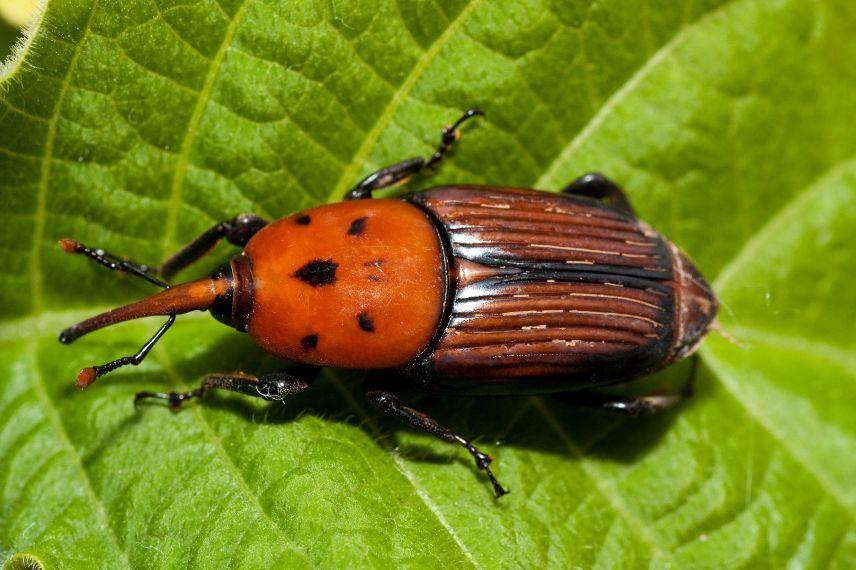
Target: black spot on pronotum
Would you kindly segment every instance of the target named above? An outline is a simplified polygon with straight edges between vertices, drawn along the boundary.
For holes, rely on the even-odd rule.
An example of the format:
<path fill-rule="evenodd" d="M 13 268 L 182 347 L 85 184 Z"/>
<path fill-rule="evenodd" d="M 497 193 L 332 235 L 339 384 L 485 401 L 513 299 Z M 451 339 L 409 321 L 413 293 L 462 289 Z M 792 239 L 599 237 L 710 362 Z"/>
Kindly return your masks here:
<path fill-rule="evenodd" d="M 299 225 L 309 225 L 311 222 L 311 218 L 308 214 L 304 214 L 299 216 L 295 219 L 295 222 Z"/>
<path fill-rule="evenodd" d="M 318 343 L 318 335 L 316 334 L 305 335 L 301 340 L 301 345 L 303 349 L 307 351 L 316 348 Z"/>
<path fill-rule="evenodd" d="M 326 260 L 313 260 L 309 262 L 296 271 L 293 276 L 314 287 L 326 285 L 332 285 L 336 280 L 336 271 L 338 264 L 332 261 L 332 259 Z"/>
<path fill-rule="evenodd" d="M 362 312 L 357 315 L 357 319 L 360 329 L 366 332 L 375 332 L 374 320 L 371 318 L 367 312 Z"/>
<path fill-rule="evenodd" d="M 366 223 L 368 219 L 367 217 L 361 217 L 352 221 L 352 222 L 347 232 L 348 235 L 356 236 L 360 235 L 364 232 Z"/>

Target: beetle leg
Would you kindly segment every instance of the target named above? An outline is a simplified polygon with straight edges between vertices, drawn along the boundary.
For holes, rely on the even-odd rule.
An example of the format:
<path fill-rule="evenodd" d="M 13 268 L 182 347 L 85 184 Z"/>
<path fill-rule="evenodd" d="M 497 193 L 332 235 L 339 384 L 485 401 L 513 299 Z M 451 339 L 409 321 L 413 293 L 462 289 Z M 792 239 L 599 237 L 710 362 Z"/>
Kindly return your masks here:
<path fill-rule="evenodd" d="M 579 391 L 556 394 L 556 397 L 564 402 L 572 405 L 596 409 L 624 416 L 637 416 L 660 412 L 670 409 L 692 395 L 699 361 L 698 355 L 694 355 L 690 360 L 690 370 L 688 380 L 680 390 L 675 392 L 660 392 L 633 398 L 591 391 Z"/>
<path fill-rule="evenodd" d="M 475 116 L 485 116 L 480 110 L 473 108 L 466 111 L 452 126 L 443 128 L 441 132 L 441 141 L 436 151 L 427 159 L 419 157 L 408 159 L 376 171 L 365 178 L 352 189 L 345 194 L 344 200 L 365 199 L 372 197 L 372 191 L 391 187 L 404 183 L 413 175 L 435 167 L 458 139 L 461 135 L 458 127 L 467 120 Z"/>
<path fill-rule="evenodd" d="M 63 239 L 58 242 L 60 246 L 66 253 L 77 254 L 82 254 L 95 262 L 104 266 L 111 270 L 122 272 L 129 273 L 142 278 L 162 288 L 168 288 L 168 284 L 152 275 L 157 269 L 148 266 L 136 263 L 126 259 L 122 259 L 101 249 L 93 249 L 81 243 L 71 239 Z"/>
<path fill-rule="evenodd" d="M 558 398 L 567 403 L 572 405 L 596 409 L 624 416 L 637 416 L 660 412 L 673 407 L 685 398 L 683 393 L 657 393 L 634 398 L 596 392 L 582 391 L 558 394 Z"/>
<path fill-rule="evenodd" d="M 426 162 L 423 158 L 415 157 L 395 164 L 377 171 L 364 178 L 359 184 L 345 194 L 344 200 L 363 199 L 368 199 L 372 198 L 372 191 L 389 187 L 404 183 L 414 174 L 419 173 L 425 166 Z"/>
<path fill-rule="evenodd" d="M 477 468 L 485 471 L 492 485 L 496 496 L 501 497 L 509 492 L 500 485 L 489 466 L 493 459 L 478 449 L 468 440 L 454 433 L 426 414 L 406 405 L 394 394 L 383 389 L 377 389 L 373 382 L 367 382 L 364 386 L 364 395 L 367 401 L 379 410 L 388 415 L 396 418 L 403 422 L 420 429 L 448 443 L 456 443 L 462 445 L 474 458 Z"/>
<path fill-rule="evenodd" d="M 134 400 L 135 407 L 141 400 L 149 398 L 166 400 L 170 408 L 174 410 L 179 408 L 184 401 L 197 397 L 201 397 L 210 390 L 215 388 L 237 392 L 271 401 L 282 400 L 299 393 L 309 388 L 314 380 L 318 369 L 314 367 L 307 367 L 296 374 L 283 372 L 266 375 L 259 378 L 255 376 L 240 373 L 224 374 L 208 374 L 202 380 L 199 388 L 185 392 L 157 392 L 141 391 L 136 394 Z"/>
<path fill-rule="evenodd" d="M 68 253 L 84 255 L 90 259 L 114 271 L 131 273 L 163 288 L 168 288 L 169 284 L 157 278 L 152 274 L 158 274 L 168 281 L 179 271 L 196 261 L 208 252 L 223 238 L 236 246 L 244 246 L 254 234 L 268 224 L 267 220 L 253 214 L 242 214 L 232 219 L 216 224 L 184 247 L 157 267 L 140 264 L 120 258 L 101 249 L 93 249 L 72 239 L 63 239 L 59 241 L 60 247 Z"/>
<path fill-rule="evenodd" d="M 432 168 L 443 159 L 444 156 L 455 142 L 460 139 L 461 134 L 458 128 L 466 121 L 476 116 L 480 116 L 484 117 L 484 113 L 476 108 L 469 109 L 449 127 L 444 127 L 441 132 L 441 142 L 437 149 L 429 159 L 425 163 L 424 168 Z"/>
<path fill-rule="evenodd" d="M 581 176 L 572 182 L 561 191 L 565 193 L 579 195 L 608 200 L 611 206 L 631 216 L 635 217 L 632 207 L 628 198 L 621 188 L 614 182 L 600 173 L 595 172 L 591 172 Z"/>
<path fill-rule="evenodd" d="M 178 272 L 196 261 L 210 251 L 220 240 L 225 238 L 231 244 L 244 247 L 255 234 L 270 222 L 254 214 L 241 214 L 232 219 L 221 222 L 210 228 L 162 263 L 157 270 L 165 279 L 169 279 Z"/>

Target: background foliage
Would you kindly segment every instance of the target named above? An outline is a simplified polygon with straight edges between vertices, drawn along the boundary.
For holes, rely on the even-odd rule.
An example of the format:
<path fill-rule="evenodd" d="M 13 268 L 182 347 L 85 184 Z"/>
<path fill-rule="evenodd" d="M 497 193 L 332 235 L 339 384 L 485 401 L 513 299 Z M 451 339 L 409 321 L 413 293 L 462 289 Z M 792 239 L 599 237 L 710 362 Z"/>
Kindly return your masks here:
<path fill-rule="evenodd" d="M 0 300 L 0 556 L 14 569 L 29 559 L 67 567 L 435 565 L 470 567 L 856 567 L 856 412 L 856 290 L 852 232 L 856 224 L 856 6 L 848 0 L 703 0 L 503 1 L 467 0 L 278 2 L 273 0 L 51 0 L 27 50 L 0 77 Z M 144 365 L 116 373 L 83 394 L 72 388 L 77 369 L 135 351 L 158 323 L 131 323 L 63 347 L 54 340 L 59 329 L 91 313 L 147 294 L 151 288 L 62 255 L 54 242 L 66 235 L 153 263 L 210 225 L 245 210 L 272 217 L 336 198 L 371 169 L 432 149 L 440 126 L 475 104 L 489 117 L 469 127 L 459 147 L 437 176 L 416 186 L 449 182 L 493 183 L 557 189 L 588 169 L 603 170 L 626 187 L 639 213 L 690 253 L 723 298 L 723 323 L 742 343 L 737 347 L 713 334 L 703 349 L 698 395 L 675 413 L 629 421 L 574 410 L 547 399 L 424 401 L 439 419 L 481 439 L 513 494 L 497 502 L 464 453 L 376 418 L 359 399 L 358 375 L 328 372 L 310 393 L 283 407 L 215 394 L 175 415 L 156 405 L 135 411 L 130 404 L 136 390 L 186 388 L 212 370 L 270 371 L 278 366 L 244 338 L 201 315 L 182 318 Z M 642 389 L 685 377 L 685 366 L 643 382 Z"/>
<path fill-rule="evenodd" d="M 10 55 L 15 41 L 20 34 L 20 30 L 12 25 L 4 21 L 0 21 L 0 59 L 5 59 L 9 55 Z"/>

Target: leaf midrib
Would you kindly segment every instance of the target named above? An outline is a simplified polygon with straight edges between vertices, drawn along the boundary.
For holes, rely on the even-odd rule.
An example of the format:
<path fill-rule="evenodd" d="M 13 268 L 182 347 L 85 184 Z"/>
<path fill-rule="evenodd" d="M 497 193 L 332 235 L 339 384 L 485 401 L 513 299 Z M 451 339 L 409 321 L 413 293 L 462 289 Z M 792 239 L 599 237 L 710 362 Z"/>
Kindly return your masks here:
<path fill-rule="evenodd" d="M 767 222 L 758 230 L 746 239 L 743 246 L 720 271 L 713 283 L 713 288 L 721 294 L 727 290 L 732 280 L 739 275 L 746 265 L 751 265 L 752 261 L 758 257 L 766 246 L 768 241 L 775 239 L 778 234 L 800 220 L 804 207 L 819 199 L 819 195 L 830 182 L 840 177 L 843 172 L 856 167 L 856 156 L 851 156 L 837 161 L 832 167 L 824 171 L 812 181 L 807 184 L 805 188 L 794 195 L 776 212 L 769 217 Z"/>
<path fill-rule="evenodd" d="M 736 10 L 738 4 L 746 3 L 748 0 L 731 0 L 717 6 L 691 22 L 686 24 L 667 42 L 659 49 L 626 81 L 611 95 L 590 120 L 579 132 L 556 156 L 547 167 L 545 173 L 533 183 L 532 188 L 545 189 L 551 188 L 558 184 L 565 184 L 571 181 L 560 182 L 557 178 L 557 172 L 565 164 L 571 163 L 574 155 L 583 145 L 611 115 L 612 111 L 625 99 L 673 52 L 696 30 L 718 14 L 732 8 Z"/>
<path fill-rule="evenodd" d="M 714 281 L 714 289 L 721 295 L 726 292 L 731 281 L 756 259 L 766 247 L 766 241 L 775 239 L 781 230 L 792 225 L 792 220 L 797 223 L 805 206 L 818 198 L 814 195 L 823 191 L 830 182 L 841 176 L 844 171 L 856 167 L 856 158 L 850 157 L 840 160 L 809 182 L 804 189 L 796 193 L 777 211 L 773 214 L 763 226 L 746 240 L 745 244 L 722 269 Z M 761 409 L 746 399 L 738 381 L 725 372 L 725 368 L 713 350 L 706 347 L 702 350 L 703 359 L 714 370 L 722 385 L 754 421 L 776 440 L 783 449 L 816 480 L 832 500 L 849 514 L 856 521 L 856 501 L 843 499 L 846 495 L 835 480 L 828 475 L 800 449 L 792 445 L 789 439 L 778 432 L 774 424 Z M 850 355 L 842 361 L 850 370 L 854 365 L 853 356 L 846 350 L 824 342 L 811 341 L 812 349 L 831 355 Z M 748 327 L 740 327 L 745 331 L 773 342 L 790 338 L 785 335 L 774 335 Z M 800 339 L 790 340 L 788 348 L 795 349 L 801 344 L 804 348 L 809 346 Z"/>
<path fill-rule="evenodd" d="M 770 331 L 748 326 L 738 326 L 729 329 L 729 333 L 736 337 L 738 343 L 746 340 L 753 341 L 763 345 L 798 353 L 810 357 L 820 356 L 840 365 L 856 378 L 856 352 L 848 348 L 838 346 L 826 341 L 811 340 L 786 334 L 776 333 Z"/>
<path fill-rule="evenodd" d="M 847 513 L 852 520 L 856 520 L 856 501 L 845 499 L 847 494 L 834 479 L 830 477 L 799 447 L 792 445 L 790 439 L 779 432 L 774 423 L 761 408 L 747 398 L 740 386 L 740 382 L 727 372 L 726 368 L 712 350 L 704 350 L 703 357 L 705 362 L 715 374 L 720 383 L 751 419 L 779 444 L 780 448 L 784 451 L 813 478 L 829 499 Z"/>

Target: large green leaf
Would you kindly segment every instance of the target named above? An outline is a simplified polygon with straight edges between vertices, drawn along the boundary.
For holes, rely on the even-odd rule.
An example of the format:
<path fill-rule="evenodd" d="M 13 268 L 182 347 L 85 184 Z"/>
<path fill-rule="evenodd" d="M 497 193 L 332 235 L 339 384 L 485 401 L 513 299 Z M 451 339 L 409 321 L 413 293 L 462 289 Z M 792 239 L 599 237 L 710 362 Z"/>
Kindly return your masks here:
<path fill-rule="evenodd" d="M 850 241 L 856 220 L 856 4 L 848 0 L 735 0 L 489 1 L 484 0 L 281 2 L 272 0 L 51 1 L 26 49 L 0 80 L 1 320 L 0 325 L 0 558 L 70 567 L 288 566 L 759 567 L 853 567 L 856 563 L 856 288 L 856 255 Z M 704 347 L 696 397 L 671 414 L 627 421 L 572 409 L 546 399 L 423 401 L 423 407 L 464 434 L 478 435 L 512 494 L 498 502 L 463 451 L 377 418 L 360 400 L 357 375 L 327 372 L 311 392 L 282 406 L 215 394 L 175 415 L 158 406 L 132 409 L 134 391 L 194 386 L 203 373 L 219 370 L 267 371 L 279 366 L 246 339 L 202 315 L 183 317 L 142 366 L 117 372 L 82 394 L 72 387 L 78 368 L 132 353 L 158 323 L 131 323 L 63 347 L 54 340 L 58 330 L 84 316 L 150 292 L 150 288 L 62 254 L 54 241 L 69 236 L 153 263 L 215 222 L 246 210 L 273 217 L 336 198 L 371 169 L 432 149 L 442 125 L 473 104 L 487 111 L 487 120 L 469 126 L 455 154 L 429 183 L 466 181 L 558 189 L 585 170 L 603 170 L 626 187 L 640 214 L 692 254 L 723 300 L 723 323 L 740 345 L 713 334 Z M 642 382 L 641 389 L 685 378 L 686 366 Z"/>

